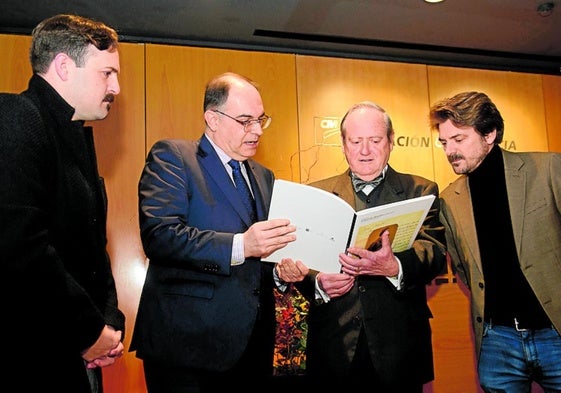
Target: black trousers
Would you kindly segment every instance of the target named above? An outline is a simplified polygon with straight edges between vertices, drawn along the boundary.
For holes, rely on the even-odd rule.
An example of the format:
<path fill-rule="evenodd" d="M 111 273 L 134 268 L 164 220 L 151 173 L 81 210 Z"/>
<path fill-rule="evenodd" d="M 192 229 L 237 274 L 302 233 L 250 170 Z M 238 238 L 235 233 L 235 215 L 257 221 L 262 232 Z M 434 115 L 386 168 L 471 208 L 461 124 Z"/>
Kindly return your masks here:
<path fill-rule="evenodd" d="M 249 386 L 267 392 L 274 382 L 272 377 L 273 369 L 274 332 L 269 325 L 269 320 L 265 318 L 258 318 L 248 345 L 243 355 L 233 368 L 224 372 L 212 372 L 180 367 L 172 367 L 162 362 L 156 362 L 144 359 L 144 372 L 148 393 L 212 393 L 225 391 L 246 390 Z M 208 365 L 201 364 L 201 368 L 208 368 Z"/>
<path fill-rule="evenodd" d="M 361 329 L 355 355 L 352 361 L 348 375 L 342 376 L 333 376 L 327 375 L 309 376 L 306 383 L 315 390 L 331 391 L 341 393 L 353 393 L 364 390 L 365 385 L 370 393 L 423 393 L 423 386 L 418 384 L 403 385 L 403 381 L 399 381 L 401 386 L 388 386 L 381 380 L 378 372 L 373 365 L 368 347 L 368 343 L 363 329 Z"/>

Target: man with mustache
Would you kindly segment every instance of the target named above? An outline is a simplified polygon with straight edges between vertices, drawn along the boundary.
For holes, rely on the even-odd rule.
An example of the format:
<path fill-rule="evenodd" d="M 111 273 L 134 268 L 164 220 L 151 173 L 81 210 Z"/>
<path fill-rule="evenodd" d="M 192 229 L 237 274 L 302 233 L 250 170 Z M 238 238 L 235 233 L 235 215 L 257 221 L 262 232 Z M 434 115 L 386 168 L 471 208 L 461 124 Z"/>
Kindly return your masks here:
<path fill-rule="evenodd" d="M 460 278 L 470 288 L 472 321 L 474 331 L 480 385 L 486 393 L 508 392 L 529 393 L 532 382 L 536 382 L 548 393 L 561 392 L 561 248 L 561 154 L 544 152 L 516 153 L 500 149 L 504 131 L 503 118 L 494 103 L 483 93 L 470 90 L 433 104 L 430 111 L 430 126 L 437 131 L 445 153 L 454 171 L 461 176 L 441 193 L 441 221 L 446 229 L 447 244 L 453 267 Z"/>
<path fill-rule="evenodd" d="M 0 185 L 0 216 L 3 224 L 0 228 L 0 253 L 3 267 L 1 305 L 5 320 L 13 329 L 11 337 L 4 341 L 3 349 L 10 359 L 4 363 L 3 382 L 20 392 L 56 391 L 62 393 L 97 393 L 102 391 L 101 367 L 112 365 L 123 352 L 124 314 L 118 309 L 116 289 L 106 248 L 106 196 L 103 180 L 98 173 L 92 129 L 83 125 L 85 121 L 105 119 L 120 88 L 118 80 L 119 67 L 118 37 L 116 31 L 100 22 L 73 15 L 57 15 L 40 22 L 33 31 L 30 56 L 33 73 L 27 90 L 20 94 L 0 94 Z"/>

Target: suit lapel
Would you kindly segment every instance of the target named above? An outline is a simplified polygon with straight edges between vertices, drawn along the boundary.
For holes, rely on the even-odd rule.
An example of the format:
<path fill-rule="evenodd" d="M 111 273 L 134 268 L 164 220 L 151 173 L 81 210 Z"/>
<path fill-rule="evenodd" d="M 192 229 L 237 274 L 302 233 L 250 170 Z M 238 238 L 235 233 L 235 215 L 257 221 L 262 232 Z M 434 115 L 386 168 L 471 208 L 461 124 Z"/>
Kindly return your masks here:
<path fill-rule="evenodd" d="M 264 184 L 264 180 L 262 176 L 257 176 L 255 168 L 255 162 L 248 158 L 246 167 L 254 196 L 257 212 L 257 220 L 263 220 L 267 219 L 268 211 L 266 207 L 265 200 L 264 190 L 266 190 L 266 185 Z"/>
<path fill-rule="evenodd" d="M 457 218 L 457 222 L 454 223 L 455 228 L 454 229 L 461 234 L 457 237 L 467 239 L 462 244 L 463 247 L 467 247 L 466 253 L 470 254 L 471 259 L 475 261 L 477 266 L 481 273 L 483 273 L 478 242 L 472 206 L 470 196 L 467 178 L 466 176 L 462 176 L 453 184 L 454 190 L 454 194 L 453 198 L 448 205 L 453 211 L 453 216 Z"/>
<path fill-rule="evenodd" d="M 231 205 L 233 209 L 240 217 L 248 227 L 252 224 L 249 214 L 243 203 L 241 198 L 225 168 L 216 152 L 206 137 L 202 137 L 200 141 L 198 154 L 201 166 L 208 174 L 208 176 L 214 184 L 215 188 L 221 191 L 223 195 L 223 199 Z"/>
<path fill-rule="evenodd" d="M 344 200 L 356 210 L 355 195 L 351 180 L 350 179 L 350 170 L 348 170 L 337 177 L 333 185 L 333 189 L 330 191 Z"/>
<path fill-rule="evenodd" d="M 381 184 L 381 188 L 377 203 L 381 205 L 396 202 L 404 199 L 402 195 L 405 191 L 399 177 L 396 172 L 389 164 L 383 183 Z"/>
<path fill-rule="evenodd" d="M 512 214 L 512 212 L 519 212 L 524 210 L 526 195 L 525 189 L 527 180 L 525 171 L 523 169 L 524 162 L 519 158 L 521 157 L 503 150 L 503 156 L 505 171 L 507 194 L 508 198 L 514 237 L 518 256 L 521 252 L 521 245 L 523 225 L 523 214 Z"/>

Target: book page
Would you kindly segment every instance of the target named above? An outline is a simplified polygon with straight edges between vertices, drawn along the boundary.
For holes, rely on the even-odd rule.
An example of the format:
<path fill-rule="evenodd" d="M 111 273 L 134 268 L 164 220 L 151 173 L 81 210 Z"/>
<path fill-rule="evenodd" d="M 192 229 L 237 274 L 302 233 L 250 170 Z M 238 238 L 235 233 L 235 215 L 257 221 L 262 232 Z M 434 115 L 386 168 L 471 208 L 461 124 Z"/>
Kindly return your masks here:
<path fill-rule="evenodd" d="M 283 258 L 290 258 L 294 260 L 300 260 L 310 268 L 325 272 L 339 272 L 341 267 L 338 261 L 338 254 L 345 252 L 355 213 L 354 209 L 344 200 L 333 194 L 315 187 L 293 182 L 277 179 L 275 181 L 268 218 L 288 218 L 297 229 L 296 234 L 297 240 L 261 260 L 271 262 L 279 262 Z"/>
<path fill-rule="evenodd" d="M 381 233 L 380 229 L 386 229 L 391 230 L 392 247 L 393 253 L 403 251 L 411 247 L 435 198 L 434 194 L 420 197 L 383 205 L 357 212 L 357 217 L 353 233 L 350 240 L 349 244 L 359 247 L 368 248 L 372 242 L 371 234 L 376 231 Z"/>

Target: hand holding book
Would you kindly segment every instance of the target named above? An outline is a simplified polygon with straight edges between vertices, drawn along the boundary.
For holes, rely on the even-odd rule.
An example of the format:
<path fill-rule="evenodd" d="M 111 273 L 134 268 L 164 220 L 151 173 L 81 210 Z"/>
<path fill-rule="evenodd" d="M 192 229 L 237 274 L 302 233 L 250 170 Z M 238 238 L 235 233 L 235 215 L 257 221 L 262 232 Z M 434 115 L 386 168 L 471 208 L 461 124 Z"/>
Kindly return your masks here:
<path fill-rule="evenodd" d="M 324 190 L 303 184 L 276 179 L 268 218 L 288 218 L 296 228 L 296 240 L 262 260 L 272 262 L 279 262 L 283 257 L 302 261 L 310 268 L 321 272 L 340 272 L 339 254 L 344 252 L 351 246 L 366 248 L 376 241 L 384 228 L 389 231 L 392 242 L 392 251 L 397 252 L 410 248 L 435 198 L 433 194 L 357 211 L 341 198 Z"/>
<path fill-rule="evenodd" d="M 382 236 L 385 231 L 389 232 L 390 239 L 390 243 L 393 243 L 394 238 L 398 228 L 398 224 L 390 224 L 392 225 L 384 226 L 380 227 L 373 230 L 367 240 L 365 248 L 371 251 L 378 251 L 382 246 Z"/>

